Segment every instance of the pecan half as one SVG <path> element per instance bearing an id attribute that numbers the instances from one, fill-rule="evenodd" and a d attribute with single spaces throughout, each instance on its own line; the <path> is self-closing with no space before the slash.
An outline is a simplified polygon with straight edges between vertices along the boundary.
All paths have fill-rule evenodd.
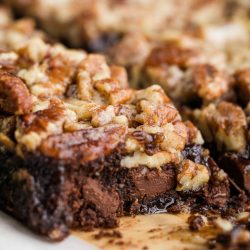
<path id="1" fill-rule="evenodd" d="M 4 71 L 0 71 L 0 110 L 8 113 L 20 115 L 21 114 L 25 114 L 30 112 L 32 107 L 32 98 L 27 87 L 21 79 L 11 74 Z"/>
<path id="2" fill-rule="evenodd" d="M 76 131 L 72 133 L 68 133 L 53 135 L 42 141 L 42 142 L 39 148 L 40 152 L 45 155 L 58 159 L 62 159 L 68 162 L 72 162 L 76 161 L 79 163 L 85 163 L 103 157 L 107 155 L 118 146 L 118 144 L 124 140 L 125 127 L 118 125 L 110 125 L 105 127 L 99 128 L 87 129 Z"/>

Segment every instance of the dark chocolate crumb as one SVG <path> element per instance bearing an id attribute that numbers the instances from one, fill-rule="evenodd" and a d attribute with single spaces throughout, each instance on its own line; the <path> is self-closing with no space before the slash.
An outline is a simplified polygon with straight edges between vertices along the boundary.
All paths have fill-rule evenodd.
<path id="1" fill-rule="evenodd" d="M 197 215 L 192 215 L 188 218 L 188 222 L 190 230 L 194 231 L 198 231 L 203 227 L 205 223 L 202 217 L 203 216 Z"/>

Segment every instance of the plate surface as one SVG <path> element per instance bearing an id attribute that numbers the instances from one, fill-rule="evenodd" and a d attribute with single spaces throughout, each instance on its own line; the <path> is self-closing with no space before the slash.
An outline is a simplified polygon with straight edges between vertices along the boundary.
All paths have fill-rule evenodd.
<path id="1" fill-rule="evenodd" d="M 121 218 L 120 227 L 114 231 L 117 231 L 121 233 L 122 237 L 112 237 L 113 232 L 114 230 L 105 230 L 103 234 L 100 229 L 93 232 L 86 233 L 80 232 L 73 232 L 74 235 L 97 246 L 101 249 L 108 250 L 174 250 L 208 250 L 207 239 L 212 237 L 214 232 L 209 228 L 205 228 L 198 232 L 191 232 L 187 223 L 186 222 L 189 215 L 154 214 L 156 215 L 148 215 L 132 217 L 127 217 Z"/>
<path id="2" fill-rule="evenodd" d="M 81 239 L 77 238 L 73 236 L 68 237 L 65 241 L 58 243 L 52 243 L 48 242 L 42 238 L 33 234 L 27 229 L 10 217 L 1 212 L 0 213 L 0 250 L 71 250 L 97 250 L 97 248 L 92 245 L 92 246 Z"/>
<path id="3" fill-rule="evenodd" d="M 196 233 L 190 231 L 186 222 L 188 215 L 176 215 L 164 214 L 130 217 L 125 217 L 121 219 L 119 228 L 114 231 L 121 233 L 121 237 L 112 237 L 114 230 L 107 230 L 103 231 L 99 229 L 92 232 L 72 232 L 72 235 L 62 242 L 58 243 L 51 243 L 36 235 L 31 232 L 19 223 L 4 213 L 0 212 L 0 250 L 70 250 L 96 250 L 100 249 L 109 250 L 135 250 L 139 249 L 146 250 L 158 250 L 162 249 L 167 250 L 182 250 L 186 249 L 193 250 L 208 250 L 206 243 L 207 239 L 212 236 L 212 232 L 206 229 Z"/>

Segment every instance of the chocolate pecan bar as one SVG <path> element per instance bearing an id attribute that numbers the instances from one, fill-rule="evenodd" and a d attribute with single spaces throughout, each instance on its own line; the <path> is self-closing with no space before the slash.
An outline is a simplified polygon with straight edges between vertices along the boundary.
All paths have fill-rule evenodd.
<path id="1" fill-rule="evenodd" d="M 138 88 L 149 86 L 153 83 L 159 83 L 179 109 L 184 120 L 189 118 L 201 131 L 206 145 L 212 152 L 218 164 L 228 172 L 235 185 L 249 196 L 249 103 L 250 99 L 249 88 L 250 81 L 249 64 L 250 60 L 249 53 L 249 32 L 246 20 L 242 18 L 241 22 L 234 20 L 221 24 L 200 27 L 198 34 L 188 34 L 184 32 L 174 34 L 168 34 L 156 42 L 147 39 L 140 34 L 125 39 L 110 49 L 108 53 L 111 60 L 128 68 L 132 83 Z"/>
<path id="2" fill-rule="evenodd" d="M 87 54 L 83 51 L 68 49 L 61 45 L 50 41 L 42 33 L 35 31 L 28 20 L 20 20 L 16 22 L 8 21 L 0 27 L 0 32 L 7 31 L 6 35 L 1 37 L 0 68 L 0 160 L 1 164 L 0 181 L 0 208 L 14 216 L 34 231 L 53 240 L 60 240 L 67 236 L 71 227 L 89 230 L 95 227 L 116 227 L 120 216 L 142 213 L 155 213 L 171 211 L 187 211 L 200 208 L 226 210 L 230 197 L 228 176 L 218 166 L 210 156 L 209 151 L 202 146 L 203 140 L 199 131 L 191 122 L 182 120 L 178 111 L 159 85 L 155 85 L 139 90 L 129 87 L 125 69 L 119 66 L 108 64 L 104 56 L 97 54 Z"/>

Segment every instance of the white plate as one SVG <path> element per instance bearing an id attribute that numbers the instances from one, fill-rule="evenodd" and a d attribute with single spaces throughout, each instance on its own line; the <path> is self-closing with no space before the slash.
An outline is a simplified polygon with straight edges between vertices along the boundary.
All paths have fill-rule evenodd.
<path id="1" fill-rule="evenodd" d="M 78 239 L 73 236 L 68 237 L 67 239 L 62 242 L 58 243 L 54 243 L 48 242 L 40 237 L 34 234 L 12 218 L 1 212 L 0 213 L 0 250 L 96 250 L 98 249 L 85 242 Z"/>

